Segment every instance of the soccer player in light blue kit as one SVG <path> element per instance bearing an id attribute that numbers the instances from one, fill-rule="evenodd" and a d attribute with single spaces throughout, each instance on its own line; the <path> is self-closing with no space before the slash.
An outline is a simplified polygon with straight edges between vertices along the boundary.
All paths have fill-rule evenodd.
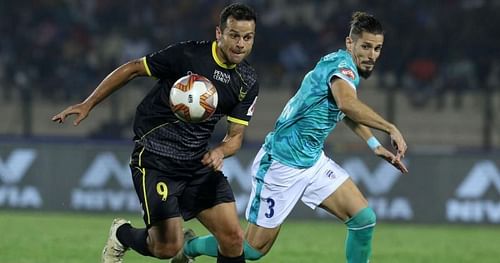
<path id="1" fill-rule="evenodd" d="M 355 12 L 352 18 L 349 35 L 346 39 L 346 50 L 341 50 L 324 56 L 304 78 L 300 88 L 287 104 L 278 119 L 274 131 L 268 134 L 263 146 L 255 158 L 252 167 L 252 191 L 245 215 L 249 223 L 245 236 L 246 240 L 244 250 L 246 259 L 257 260 L 269 251 L 278 235 L 280 227 L 299 199 L 313 209 L 320 207 L 342 220 L 348 228 L 346 244 L 346 257 L 348 263 L 365 263 L 369 261 L 373 231 L 376 224 L 376 215 L 362 194 L 349 177 L 346 171 L 325 155 L 323 151 L 324 140 L 342 119 L 360 137 L 364 140 L 377 156 L 384 158 L 402 172 L 406 174 L 407 170 L 402 161 L 407 148 L 406 142 L 398 129 L 357 98 L 357 88 L 361 77 L 365 78 L 369 77 L 380 54 L 384 38 L 382 26 L 378 20 L 371 15 L 361 12 Z M 212 235 L 202 237 L 191 237 L 184 246 L 185 262 L 191 262 L 196 255 L 217 255 L 217 245 Z M 379 130 L 388 134 L 396 151 L 395 154 L 383 147 L 373 135 L 370 128 Z"/>

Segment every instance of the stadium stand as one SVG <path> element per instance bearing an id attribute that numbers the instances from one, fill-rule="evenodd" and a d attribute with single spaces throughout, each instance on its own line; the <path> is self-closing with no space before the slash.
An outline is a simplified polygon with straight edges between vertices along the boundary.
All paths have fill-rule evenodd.
<path id="1" fill-rule="evenodd" d="M 251 59 L 260 76 L 262 91 L 256 115 L 247 135 L 249 140 L 260 141 L 273 124 L 276 117 L 304 74 L 321 55 L 343 47 L 346 26 L 352 11 L 360 9 L 373 13 L 382 19 L 387 32 L 382 56 L 372 79 L 362 84 L 360 96 L 399 125 L 407 134 L 410 145 L 481 147 L 484 143 L 484 120 L 488 110 L 492 112 L 490 132 L 493 147 L 500 148 L 500 59 L 498 31 L 500 4 L 496 1 L 392 1 L 389 6 L 373 0 L 362 4 L 352 0 L 338 1 L 287 1 L 281 0 L 259 1 L 245 1 L 254 6 L 259 15 L 258 35 Z M 190 0 L 186 1 L 89 0 L 85 1 L 30 0 L 26 1 L 1 1 L 0 6 L 0 33 L 4 36 L 0 40 L 0 135 L 101 137 L 130 138 L 130 125 L 135 105 L 151 84 L 144 80 L 116 94 L 92 113 L 92 119 L 77 130 L 69 126 L 58 127 L 49 121 L 51 116 L 69 104 L 83 99 L 107 73 L 122 63 L 180 40 L 213 38 L 217 12 L 227 1 Z M 342 128 L 334 134 L 349 147 L 358 147 L 357 138 Z M 491 98 L 492 106 L 486 109 L 487 98 Z"/>

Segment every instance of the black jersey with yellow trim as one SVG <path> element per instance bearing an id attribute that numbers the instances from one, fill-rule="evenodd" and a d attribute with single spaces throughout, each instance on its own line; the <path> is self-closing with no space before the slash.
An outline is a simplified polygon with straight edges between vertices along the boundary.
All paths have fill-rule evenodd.
<path id="1" fill-rule="evenodd" d="M 182 160 L 192 160 L 201 158 L 208 148 L 208 142 L 217 122 L 226 115 L 228 121 L 244 125 L 248 125 L 253 113 L 259 90 L 259 86 L 255 71 L 246 60 L 236 65 L 226 65 L 217 57 L 215 41 L 188 41 L 175 44 L 148 55 L 143 58 L 144 67 L 149 75 L 158 79 L 156 83 L 152 89 L 137 107 L 134 124 L 135 141 L 143 146 L 146 150 L 160 155 Z M 206 121 L 199 123 L 186 123 L 176 118 L 169 106 L 169 94 L 171 87 L 176 80 L 190 73 L 199 74 L 209 79 L 217 89 L 218 97 L 218 104 L 215 113 Z"/>

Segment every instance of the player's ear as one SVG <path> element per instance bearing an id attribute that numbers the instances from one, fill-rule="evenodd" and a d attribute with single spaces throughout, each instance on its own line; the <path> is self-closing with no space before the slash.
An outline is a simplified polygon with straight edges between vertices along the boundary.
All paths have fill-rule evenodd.
<path id="1" fill-rule="evenodd" d="M 216 26 L 216 40 L 219 41 L 222 36 L 222 31 L 220 27 L 218 26 Z"/>
<path id="2" fill-rule="evenodd" d="M 347 50 L 350 51 L 352 51 L 353 43 L 353 39 L 349 36 L 347 36 L 345 40 Z"/>

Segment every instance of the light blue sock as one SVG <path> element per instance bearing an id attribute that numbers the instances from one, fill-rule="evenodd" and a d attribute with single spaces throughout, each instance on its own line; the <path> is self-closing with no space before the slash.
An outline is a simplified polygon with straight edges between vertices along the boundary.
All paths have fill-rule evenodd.
<path id="1" fill-rule="evenodd" d="M 192 257 L 196 257 L 201 255 L 205 255 L 213 257 L 217 257 L 218 253 L 218 243 L 213 235 L 208 235 L 206 236 L 202 236 L 192 239 L 185 243 L 184 248 L 184 253 L 188 256 Z"/>
<path id="2" fill-rule="evenodd" d="M 257 260 L 264 256 L 264 254 L 254 248 L 245 240 L 244 243 L 244 251 L 245 259 L 250 260 Z"/>
<path id="3" fill-rule="evenodd" d="M 346 241 L 346 255 L 348 263 L 367 263 L 371 254 L 371 245 L 373 233 L 376 222 L 376 217 L 374 211 L 368 207 L 363 209 L 354 216 L 345 222 L 348 229 L 348 233 Z"/>
<path id="4" fill-rule="evenodd" d="M 206 235 L 208 236 L 203 236 L 195 238 L 185 243 L 184 248 L 184 253 L 188 256 L 192 257 L 196 257 L 202 255 L 210 256 L 213 257 L 217 257 L 218 251 L 218 245 L 217 241 L 213 235 Z M 259 251 L 250 246 L 246 240 L 244 242 L 244 251 L 245 259 L 252 260 L 256 260 L 261 258 L 264 255 Z"/>

